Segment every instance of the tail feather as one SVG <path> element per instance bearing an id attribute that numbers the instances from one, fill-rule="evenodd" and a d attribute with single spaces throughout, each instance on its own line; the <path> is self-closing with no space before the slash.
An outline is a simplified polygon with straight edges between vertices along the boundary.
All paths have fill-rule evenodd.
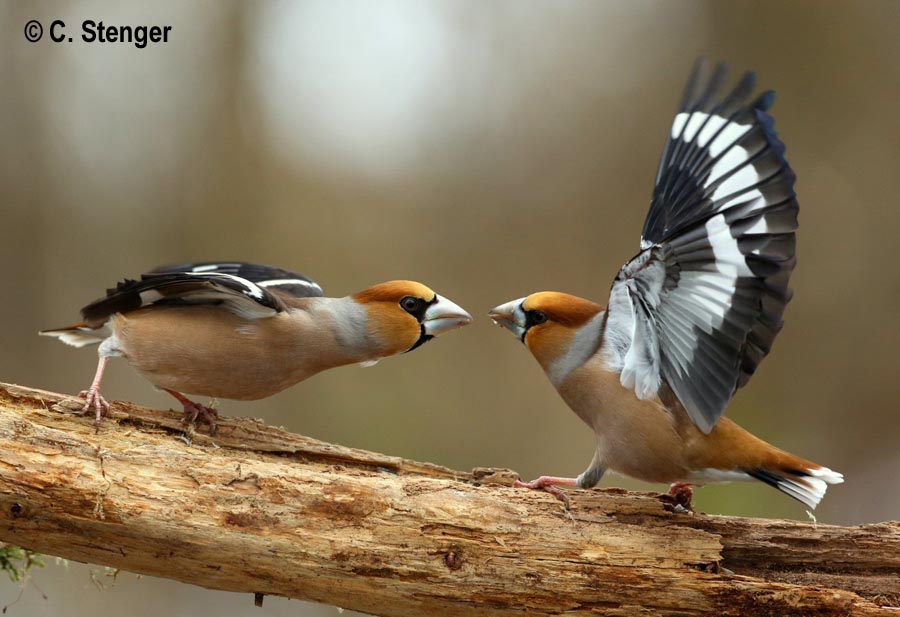
<path id="1" fill-rule="evenodd" d="M 803 503 L 814 510 L 826 493 L 828 484 L 839 484 L 844 482 L 843 475 L 828 468 L 816 466 L 802 469 L 758 469 L 746 470 L 749 475 L 771 486 Z"/>
<path id="2" fill-rule="evenodd" d="M 111 334 L 106 327 L 92 328 L 84 323 L 79 323 L 71 326 L 40 331 L 38 334 L 42 336 L 56 337 L 64 343 L 76 347 L 81 347 L 94 344 L 99 344 Z"/>

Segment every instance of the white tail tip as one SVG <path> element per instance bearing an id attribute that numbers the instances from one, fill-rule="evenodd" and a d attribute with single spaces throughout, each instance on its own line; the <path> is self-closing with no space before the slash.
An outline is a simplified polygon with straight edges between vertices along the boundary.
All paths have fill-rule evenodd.
<path id="1" fill-rule="evenodd" d="M 829 484 L 839 484 L 844 482 L 843 475 L 824 467 L 806 469 L 808 476 L 782 476 L 777 482 L 777 489 L 800 501 L 812 509 L 815 509 L 825 495 Z"/>
<path id="2" fill-rule="evenodd" d="M 825 467 L 820 467 L 818 468 L 805 470 L 809 473 L 809 475 L 820 479 L 829 484 L 839 484 L 844 482 L 844 475 Z"/>
<path id="3" fill-rule="evenodd" d="M 64 343 L 76 347 L 83 347 L 88 345 L 101 343 L 109 334 L 103 330 L 81 329 L 61 329 L 59 330 L 51 330 L 39 331 L 39 335 L 57 338 Z"/>

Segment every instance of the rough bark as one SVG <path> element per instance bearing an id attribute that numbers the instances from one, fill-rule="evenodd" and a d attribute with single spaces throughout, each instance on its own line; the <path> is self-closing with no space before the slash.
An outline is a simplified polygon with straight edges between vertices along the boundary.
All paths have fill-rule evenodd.
<path id="1" fill-rule="evenodd" d="M 628 615 L 897 615 L 884 607 L 900 605 L 900 525 L 893 523 L 846 527 L 797 522 L 676 513 L 667 496 L 614 490 L 571 491 L 572 509 L 567 513 L 551 495 L 506 487 L 515 474 L 501 470 L 454 471 L 439 466 L 320 442 L 248 419 L 224 418 L 215 439 L 200 433 L 185 441 L 180 414 L 116 402 L 97 435 L 90 418 L 78 415 L 78 398 L 0 383 L 0 539 L 49 554 L 177 580 L 209 588 L 312 600 L 383 616 Z"/>

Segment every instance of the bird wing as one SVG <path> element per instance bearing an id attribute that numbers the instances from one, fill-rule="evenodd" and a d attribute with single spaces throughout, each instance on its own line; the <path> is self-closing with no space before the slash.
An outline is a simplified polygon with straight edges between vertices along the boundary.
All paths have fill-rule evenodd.
<path id="1" fill-rule="evenodd" d="M 245 279 L 269 290 L 295 298 L 322 297 L 324 293 L 322 287 L 312 279 L 302 274 L 271 266 L 260 264 L 232 261 L 234 262 L 204 262 L 162 266 L 153 270 L 149 275 L 179 272 L 197 272 L 229 274 Z"/>
<path id="2" fill-rule="evenodd" d="M 113 313 L 125 313 L 153 305 L 218 305 L 244 318 L 255 319 L 270 317 L 287 309 L 284 298 L 309 297 L 322 296 L 322 290 L 316 283 L 301 275 L 272 267 L 238 262 L 206 263 L 164 266 L 142 275 L 140 280 L 126 280 L 107 290 L 106 297 L 95 301 L 81 310 L 85 322 L 93 326 L 102 325 Z"/>
<path id="3" fill-rule="evenodd" d="M 773 119 L 766 112 L 775 96 L 769 91 L 747 103 L 754 86 L 754 75 L 748 72 L 728 94 L 719 94 L 726 70 L 720 64 L 704 84 L 705 67 L 700 62 L 692 74 L 665 145 L 656 178 L 656 183 L 641 239 L 641 252 L 621 268 L 611 287 L 603 352 L 607 363 L 620 373 L 621 383 L 643 399 L 655 397 L 665 381 L 701 431 L 709 433 L 737 389 L 745 384 L 768 352 L 782 324 L 782 315 L 791 295 L 787 282 L 794 267 L 798 206 L 793 188 L 794 175 L 784 157 L 784 147 L 774 132 Z"/>

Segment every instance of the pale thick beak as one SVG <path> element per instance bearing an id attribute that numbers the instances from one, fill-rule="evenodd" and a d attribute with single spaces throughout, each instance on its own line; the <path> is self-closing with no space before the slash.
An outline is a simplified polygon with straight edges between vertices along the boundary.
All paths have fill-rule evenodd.
<path id="1" fill-rule="evenodd" d="M 503 304 L 494 308 L 489 312 L 489 316 L 494 323 L 509 330 L 520 339 L 524 336 L 526 329 L 526 320 L 524 311 L 521 306 L 525 298 L 522 298 Z"/>
<path id="2" fill-rule="evenodd" d="M 436 295 L 437 302 L 429 306 L 424 315 L 422 323 L 425 335 L 433 337 L 469 324 L 473 320 L 470 314 L 459 306 L 448 299 Z"/>

